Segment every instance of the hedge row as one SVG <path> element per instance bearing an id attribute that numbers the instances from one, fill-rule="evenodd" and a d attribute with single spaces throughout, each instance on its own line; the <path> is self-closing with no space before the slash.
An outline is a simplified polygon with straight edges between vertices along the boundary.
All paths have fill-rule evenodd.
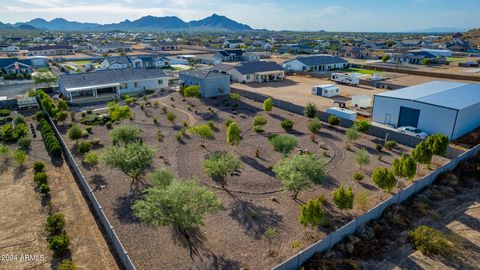
<path id="1" fill-rule="evenodd" d="M 36 116 L 37 120 L 39 124 L 41 134 L 46 148 L 49 154 L 53 157 L 60 157 L 62 153 L 62 149 L 59 141 L 56 137 L 52 127 L 49 123 L 46 118 L 46 116 L 43 112 L 39 112 Z"/>

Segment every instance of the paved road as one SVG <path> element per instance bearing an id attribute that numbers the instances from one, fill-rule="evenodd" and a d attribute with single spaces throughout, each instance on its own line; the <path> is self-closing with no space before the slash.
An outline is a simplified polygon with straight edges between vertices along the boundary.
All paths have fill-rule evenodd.
<path id="1" fill-rule="evenodd" d="M 0 96 L 6 96 L 10 98 L 15 96 L 18 95 L 27 93 L 28 90 L 34 88 L 43 87 L 48 85 L 44 84 L 36 85 L 33 83 L 25 83 L 25 84 L 5 85 L 0 85 Z"/>

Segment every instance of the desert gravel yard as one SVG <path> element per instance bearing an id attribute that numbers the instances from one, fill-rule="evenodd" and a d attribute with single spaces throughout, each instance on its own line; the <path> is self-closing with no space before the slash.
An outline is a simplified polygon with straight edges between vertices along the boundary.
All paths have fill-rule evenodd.
<path id="1" fill-rule="evenodd" d="M 75 154 L 78 164 L 82 164 L 82 170 L 94 188 L 95 194 L 129 254 L 138 269 L 169 269 L 268 269 L 293 255 L 299 249 L 291 247 L 294 242 L 299 244 L 298 248 L 302 249 L 322 238 L 329 232 L 341 226 L 353 217 L 391 195 L 379 189 L 371 183 L 369 174 L 377 166 L 389 166 L 393 158 L 412 149 L 399 145 L 392 151 L 382 150 L 380 161 L 375 145 L 384 141 L 364 135 L 352 146 L 352 150 L 347 150 L 344 141 L 345 130 L 339 127 L 333 128 L 325 124 L 313 142 L 307 127 L 308 118 L 274 108 L 270 113 L 262 112 L 262 104 L 243 98 L 238 101 L 222 98 L 203 100 L 189 98 L 185 99 L 177 93 L 171 93 L 165 96 L 148 99 L 149 104 L 140 99 L 130 107 L 134 115 L 134 120 L 124 120 L 123 124 L 141 127 L 143 141 L 157 152 L 151 169 L 168 168 L 178 177 L 183 179 L 192 177 L 215 193 L 223 203 L 223 210 L 216 214 L 206 215 L 204 222 L 190 237 L 195 246 L 189 246 L 182 235 L 171 226 L 158 228 L 143 223 L 133 215 L 131 207 L 136 200 L 142 198 L 142 191 L 146 186 L 140 183 L 130 190 L 130 181 L 121 171 L 101 165 L 99 171 L 93 170 L 82 163 L 82 157 L 76 149 L 75 143 L 66 136 L 68 122 L 59 126 L 65 140 Z M 323 184 L 301 192 L 297 200 L 293 200 L 290 194 L 282 191 L 282 185 L 271 170 L 272 166 L 283 158 L 279 153 L 274 151 L 268 140 L 268 135 L 286 133 L 279 124 L 286 117 L 294 122 L 294 129 L 289 133 L 298 139 L 298 145 L 291 155 L 304 151 L 316 153 L 326 159 L 328 176 Z M 243 169 L 229 177 L 228 184 L 223 188 L 206 175 L 203 168 L 203 161 L 206 155 L 219 150 L 233 153 L 238 156 L 244 165 Z M 308 230 L 307 236 L 297 220 L 301 205 L 306 201 L 324 194 L 327 199 L 327 212 L 332 225 Z M 370 198 L 366 205 L 341 213 L 333 204 L 330 193 L 340 185 L 350 185 L 355 193 L 366 192 Z M 208 121 L 214 121 L 215 138 L 209 141 L 187 133 L 183 143 L 177 142 L 175 135 L 186 121 L 189 125 L 206 123 Z M 242 131 L 242 139 L 239 145 L 233 146 L 226 143 L 226 129 L 223 121 L 229 117 L 237 121 Z M 112 145 L 106 126 L 94 126 L 92 132 L 83 140 L 98 139 L 100 143 L 99 152 L 105 146 Z M 277 242 L 278 256 L 269 256 L 265 232 L 271 226 L 279 231 Z M 358 169 L 354 164 L 353 155 L 356 148 L 365 148 L 372 156 L 370 164 Z M 262 133 L 256 133 L 251 129 L 253 115 L 265 115 L 268 121 Z M 174 112 L 177 118 L 173 124 L 166 119 L 164 110 Z M 362 171 L 365 177 L 361 182 L 352 179 L 352 173 Z M 164 136 L 163 141 L 156 140 L 159 129 Z M 417 178 L 429 172 L 425 169 L 421 169 Z M 437 158 L 435 162 L 440 163 L 445 159 Z M 399 189 L 408 183 L 401 182 Z M 151 105 L 158 101 L 158 107 Z M 81 118 L 77 113 L 77 121 Z"/>

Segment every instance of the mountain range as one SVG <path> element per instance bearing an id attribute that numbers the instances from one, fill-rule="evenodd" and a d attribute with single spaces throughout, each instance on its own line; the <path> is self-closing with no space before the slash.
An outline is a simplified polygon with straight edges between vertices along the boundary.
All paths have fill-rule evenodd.
<path id="1" fill-rule="evenodd" d="M 53 31 L 111 31 L 115 30 L 128 31 L 244 31 L 253 30 L 249 25 L 239 23 L 224 16 L 214 14 L 209 17 L 199 20 L 186 22 L 175 16 L 156 17 L 154 16 L 145 16 L 133 21 L 127 20 L 117 23 L 108 24 L 86 23 L 77 22 L 73 21 L 69 21 L 63 18 L 58 18 L 48 21 L 44 19 L 37 18 L 27 22 L 20 22 L 13 24 L 4 24 L 0 22 L 0 28 L 16 28 L 33 30 L 33 29 Z"/>

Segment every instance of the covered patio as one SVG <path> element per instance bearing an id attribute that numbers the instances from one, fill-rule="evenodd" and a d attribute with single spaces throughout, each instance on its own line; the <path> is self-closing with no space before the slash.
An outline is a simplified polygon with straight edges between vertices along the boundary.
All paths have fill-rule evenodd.
<path id="1" fill-rule="evenodd" d="M 107 84 L 81 87 L 67 88 L 66 87 L 67 97 L 70 102 L 75 101 L 84 101 L 89 99 L 104 98 L 115 97 L 119 95 L 119 91 L 120 83 L 110 83 L 112 84 Z"/>
<path id="2" fill-rule="evenodd" d="M 285 76 L 283 71 L 280 71 L 276 72 L 261 72 L 255 73 L 255 81 L 260 83 L 265 82 L 276 81 L 283 80 Z"/>

